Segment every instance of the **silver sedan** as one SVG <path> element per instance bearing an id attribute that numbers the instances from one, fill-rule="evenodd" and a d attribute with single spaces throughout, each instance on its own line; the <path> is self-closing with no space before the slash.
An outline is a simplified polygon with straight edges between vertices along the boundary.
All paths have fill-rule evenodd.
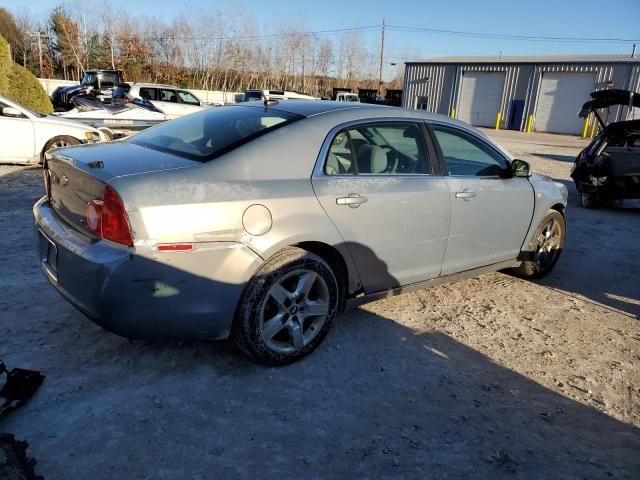
<path id="1" fill-rule="evenodd" d="M 250 357 L 273 366 L 294 361 L 313 351 L 325 337 L 337 313 L 349 305 L 496 270 L 509 269 L 524 277 L 542 277 L 553 268 L 564 245 L 567 189 L 549 178 L 531 174 L 528 163 L 516 159 L 474 127 L 439 115 L 387 107 L 315 101 L 267 101 L 208 110 L 157 126 L 122 141 L 60 149 L 47 155 L 44 167 L 46 194 L 34 207 L 41 267 L 48 280 L 71 303 L 106 329 L 129 338 L 232 338 Z"/>

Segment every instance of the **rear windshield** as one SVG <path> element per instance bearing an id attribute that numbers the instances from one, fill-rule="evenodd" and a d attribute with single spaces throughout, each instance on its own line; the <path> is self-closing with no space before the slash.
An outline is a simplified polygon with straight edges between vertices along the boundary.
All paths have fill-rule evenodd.
<path id="1" fill-rule="evenodd" d="M 130 137 L 130 143 L 199 161 L 204 162 L 226 153 L 243 144 L 266 133 L 305 117 L 299 115 L 263 107 L 233 106 L 226 106 L 206 110 L 170 121 Z"/>
<path id="2" fill-rule="evenodd" d="M 260 91 L 247 91 L 244 96 L 245 100 L 246 101 L 257 100 L 261 100 L 262 98 L 262 92 Z"/>

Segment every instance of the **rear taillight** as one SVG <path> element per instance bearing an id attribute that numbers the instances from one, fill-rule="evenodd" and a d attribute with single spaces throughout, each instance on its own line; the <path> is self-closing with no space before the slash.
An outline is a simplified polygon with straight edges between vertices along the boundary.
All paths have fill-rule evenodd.
<path id="1" fill-rule="evenodd" d="M 102 237 L 111 241 L 125 245 L 131 246 L 133 243 L 128 220 L 124 206 L 121 199 L 111 187 L 107 186 L 105 191 L 102 208 Z"/>
<path id="2" fill-rule="evenodd" d="M 95 200 L 88 203 L 85 212 L 85 226 L 88 231 L 102 238 L 124 245 L 129 246 L 133 246 L 133 241 L 128 220 L 124 206 L 121 199 L 111 187 L 107 186 L 105 190 L 103 201 Z"/>

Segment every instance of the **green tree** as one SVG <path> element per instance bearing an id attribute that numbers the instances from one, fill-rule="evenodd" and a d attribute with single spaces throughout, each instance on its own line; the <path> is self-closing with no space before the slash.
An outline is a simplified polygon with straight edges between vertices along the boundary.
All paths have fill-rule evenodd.
<path id="1" fill-rule="evenodd" d="M 0 33 L 11 46 L 11 53 L 13 58 L 15 58 L 18 46 L 24 42 L 24 37 L 14 20 L 12 14 L 4 8 L 0 7 Z"/>
<path id="2" fill-rule="evenodd" d="M 58 54 L 62 65 L 63 72 L 65 72 L 65 79 L 70 67 L 72 71 L 72 77 L 74 73 L 79 74 L 84 70 L 81 42 L 81 36 L 79 26 L 71 19 L 62 6 L 53 9 L 50 19 L 50 27 L 55 36 L 54 48 Z"/>

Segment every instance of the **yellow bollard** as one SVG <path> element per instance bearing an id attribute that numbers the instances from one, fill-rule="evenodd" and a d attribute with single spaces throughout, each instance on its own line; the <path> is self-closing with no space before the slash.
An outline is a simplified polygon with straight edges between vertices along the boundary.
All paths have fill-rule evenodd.
<path id="1" fill-rule="evenodd" d="M 499 130 L 500 126 L 501 114 L 501 112 L 498 112 L 497 114 L 495 126 L 495 130 Z"/>
<path id="2" fill-rule="evenodd" d="M 456 109 L 454 108 L 452 108 L 451 113 L 451 118 L 455 119 Z"/>
<path id="3" fill-rule="evenodd" d="M 590 138 L 593 138 L 597 130 L 598 125 L 597 122 L 593 122 L 593 125 L 591 131 Z"/>
<path id="4" fill-rule="evenodd" d="M 584 123 L 582 135 L 582 138 L 586 138 L 589 130 L 589 117 L 585 118 Z"/>
<path id="5" fill-rule="evenodd" d="M 529 115 L 526 129 L 526 133 L 530 133 L 532 132 L 533 116 L 534 115 Z"/>

